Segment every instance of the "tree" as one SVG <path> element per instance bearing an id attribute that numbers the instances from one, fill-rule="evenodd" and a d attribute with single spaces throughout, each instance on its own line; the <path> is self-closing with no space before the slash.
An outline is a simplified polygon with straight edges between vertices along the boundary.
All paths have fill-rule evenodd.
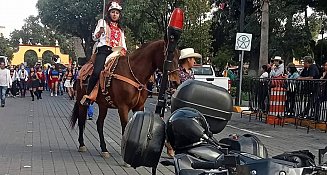
<path id="1" fill-rule="evenodd" d="M 13 56 L 13 50 L 10 46 L 10 43 L 8 39 L 6 39 L 1 33 L 0 38 L 0 56 L 4 56 L 8 57 L 8 61 L 10 62 Z"/>
<path id="2" fill-rule="evenodd" d="M 261 36 L 260 47 L 260 51 L 259 66 L 257 70 L 260 70 L 261 66 L 267 64 L 268 62 L 267 58 L 270 58 L 268 57 L 269 45 L 268 47 L 269 39 L 269 0 L 263 0 L 262 10 L 261 27 Z"/>
<path id="3" fill-rule="evenodd" d="M 100 14 L 102 14 L 103 1 L 97 0 L 82 0 L 84 1 L 76 0 L 60 0 L 62 1 L 54 0 L 38 0 L 37 7 L 39 11 L 39 15 L 43 24 L 47 27 L 54 29 L 56 31 L 78 37 L 85 40 L 85 45 L 84 50 L 88 58 L 92 52 L 92 47 L 94 43 L 92 40 L 92 33 L 95 28 L 97 20 L 96 17 Z"/>
<path id="4" fill-rule="evenodd" d="M 269 0 L 269 14 L 270 18 L 269 23 L 269 35 L 268 50 L 266 45 L 262 51 L 268 51 L 268 55 L 261 59 L 261 64 L 267 63 L 269 59 L 277 55 L 282 56 L 286 63 L 291 62 L 295 56 L 295 58 L 300 58 L 306 55 L 313 55 L 313 50 L 315 50 L 316 45 L 313 38 L 316 38 L 320 28 L 321 23 L 317 15 L 314 14 L 310 16 L 306 13 L 308 6 L 318 9 L 317 2 L 310 0 Z M 219 50 L 229 48 L 231 53 L 234 53 L 235 36 L 238 30 L 239 26 L 240 1 L 236 0 L 216 0 L 216 6 L 219 6 L 219 10 L 215 13 L 212 28 L 212 35 L 214 36 L 213 49 L 214 55 L 219 54 Z M 259 63 L 258 65 L 260 42 L 260 27 L 262 16 L 261 11 L 264 5 L 268 4 L 262 4 L 263 0 L 246 0 L 245 21 L 245 32 L 253 34 L 251 52 L 245 53 L 245 62 L 250 61 L 250 69 L 256 69 L 258 72 Z M 233 60 L 238 61 L 238 55 L 234 54 Z"/>
<path id="5" fill-rule="evenodd" d="M 29 16 L 29 17 L 25 19 L 25 23 L 22 28 L 21 30 L 15 30 L 11 33 L 11 37 L 10 42 L 12 46 L 17 47 L 19 44 L 20 37 L 22 39 L 24 44 L 26 44 L 30 42 L 34 45 L 39 43 L 43 45 L 46 45 L 55 46 L 57 39 L 58 41 L 60 46 L 61 52 L 65 54 L 69 54 L 71 58 L 75 59 L 74 49 L 72 44 L 71 37 L 60 33 L 47 27 L 42 25 L 39 17 L 31 16 Z M 50 55 L 46 55 L 48 60 Z"/>
<path id="6" fill-rule="evenodd" d="M 152 0 L 148 1 L 144 0 L 139 1 L 131 0 L 126 0 L 124 7 L 124 18 L 125 16 L 124 24 L 131 30 L 131 34 L 137 42 L 142 43 L 160 38 L 163 38 L 167 31 L 167 26 L 172 12 L 177 3 L 182 3 L 176 0 Z M 202 56 L 207 56 L 211 55 L 209 52 L 211 45 L 212 40 L 209 32 L 211 24 L 211 20 L 208 18 L 207 14 L 210 10 L 210 4 L 208 0 L 184 0 L 182 5 L 179 6 L 184 9 L 185 15 L 185 24 L 179 46 L 182 48 L 187 47 L 193 47 L 197 51 L 204 55 Z"/>
<path id="7" fill-rule="evenodd" d="M 209 51 L 211 50 L 212 37 L 210 34 L 210 29 L 212 21 L 207 14 L 210 10 L 210 3 L 206 0 L 189 0 L 184 2 L 185 10 L 185 14 L 184 29 L 182 34 L 180 46 L 183 48 L 188 47 L 192 47 L 204 57 L 212 56 Z"/>

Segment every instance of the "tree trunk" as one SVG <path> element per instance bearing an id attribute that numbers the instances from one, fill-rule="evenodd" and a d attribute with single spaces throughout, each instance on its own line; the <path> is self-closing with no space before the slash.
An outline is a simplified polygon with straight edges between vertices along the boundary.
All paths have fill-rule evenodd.
<path id="1" fill-rule="evenodd" d="M 258 71 L 258 73 L 262 66 L 268 63 L 268 53 L 269 49 L 268 45 L 269 39 L 269 0 L 263 0 L 262 10 L 262 14 L 261 31 L 261 35 L 260 50 L 260 54 Z"/>
<path id="2" fill-rule="evenodd" d="M 94 43 L 91 36 L 88 36 L 84 37 L 85 44 L 83 48 L 84 48 L 85 55 L 87 60 L 91 58 L 89 57 L 91 57 Z"/>
<path id="3" fill-rule="evenodd" d="M 309 43 L 307 43 L 310 49 L 311 54 L 314 59 L 315 54 L 314 53 L 314 47 L 312 47 L 311 43 L 312 39 L 311 30 L 310 32 L 309 23 L 308 14 L 307 10 L 308 10 L 306 6 L 304 10 L 305 14 L 304 18 L 305 20 L 305 28 L 307 36 L 307 42 Z"/>

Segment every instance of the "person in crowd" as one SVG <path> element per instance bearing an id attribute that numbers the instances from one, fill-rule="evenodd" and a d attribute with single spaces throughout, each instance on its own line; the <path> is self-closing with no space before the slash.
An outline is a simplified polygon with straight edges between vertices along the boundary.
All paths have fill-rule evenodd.
<path id="1" fill-rule="evenodd" d="M 159 92 L 162 75 L 162 72 L 160 70 L 156 70 L 155 75 L 156 86 L 157 92 Z"/>
<path id="2" fill-rule="evenodd" d="M 21 90 L 20 85 L 20 81 L 19 83 L 20 78 L 18 73 L 20 69 L 19 70 L 19 66 L 16 66 L 14 67 L 16 72 L 17 72 L 17 76 L 16 79 L 17 77 L 16 88 L 17 88 L 16 91 L 17 89 L 16 96 L 20 94 L 20 88 Z"/>
<path id="3" fill-rule="evenodd" d="M 42 99 L 42 93 L 44 89 L 45 85 L 46 77 L 43 71 L 41 66 L 37 68 L 37 74 L 36 72 L 37 78 L 39 81 L 39 86 L 37 90 L 38 95 L 38 99 Z"/>
<path id="4" fill-rule="evenodd" d="M 17 94 L 18 89 L 17 88 L 18 81 L 19 77 L 18 78 L 18 73 L 15 68 L 15 66 L 12 66 L 10 69 L 10 73 L 12 81 L 12 87 L 10 88 L 10 92 L 13 98 L 15 98 Z"/>
<path id="5" fill-rule="evenodd" d="M 286 114 L 289 116 L 294 117 L 295 115 L 296 90 L 299 85 L 295 80 L 296 79 L 300 76 L 298 72 L 294 63 L 289 63 L 287 67 L 288 74 L 286 86 L 287 91 L 286 92 L 286 97 L 287 95 L 286 102 Z"/>
<path id="6" fill-rule="evenodd" d="M 21 97 L 24 98 L 26 93 L 27 86 L 28 74 L 27 70 L 26 70 L 24 65 L 21 65 L 21 69 L 18 72 L 19 79 L 18 80 L 20 84 Z"/>
<path id="7" fill-rule="evenodd" d="M 74 72 L 74 77 L 73 75 L 74 80 L 77 80 L 79 77 L 79 70 L 82 68 L 80 67 L 82 66 L 78 65 L 74 68 L 76 69 L 72 72 Z M 74 82 L 73 86 L 74 92 L 74 97 L 77 93 L 76 82 L 75 84 Z"/>
<path id="8" fill-rule="evenodd" d="M 112 53 L 112 48 L 119 46 L 123 47 L 122 54 L 125 55 L 127 50 L 124 33 L 119 23 L 121 18 L 121 13 L 122 7 L 116 2 L 111 2 L 106 15 L 106 19 L 101 19 L 99 20 L 94 32 L 93 39 L 97 41 L 96 46 L 96 56 L 93 73 L 90 77 L 88 84 L 87 91 L 86 95 L 84 95 L 80 103 L 84 105 L 89 105 L 91 102 L 89 95 L 93 89 L 99 79 L 99 75 L 104 66 L 105 62 L 107 56 Z"/>
<path id="9" fill-rule="evenodd" d="M 304 59 L 304 69 L 301 73 L 299 79 L 304 80 L 316 79 L 320 79 L 320 75 L 319 70 L 316 64 L 314 64 L 314 61 L 312 57 L 310 56 L 305 56 Z"/>
<path id="10" fill-rule="evenodd" d="M 262 65 L 262 72 L 263 72 L 260 77 L 261 78 L 269 78 L 269 75 L 271 71 L 270 67 L 267 65 Z"/>
<path id="11" fill-rule="evenodd" d="M 155 80 L 154 79 L 154 75 L 152 75 L 149 80 L 147 84 L 148 96 L 150 98 L 152 98 L 153 92 L 152 93 L 153 89 L 154 82 Z"/>
<path id="12" fill-rule="evenodd" d="M 59 72 L 58 87 L 58 91 L 60 95 L 63 95 L 64 89 L 64 73 L 63 69 L 59 68 Z"/>
<path id="13" fill-rule="evenodd" d="M 267 112 L 268 101 L 267 96 L 268 98 L 268 94 L 269 88 L 268 89 L 269 79 L 268 81 L 269 75 L 271 70 L 269 65 L 263 65 L 262 68 L 262 73 L 260 77 L 258 92 L 259 103 L 259 107 L 262 111 L 263 112 Z"/>
<path id="14" fill-rule="evenodd" d="M 276 56 L 270 61 L 272 61 L 271 68 L 270 76 L 271 78 L 275 78 L 282 77 L 284 74 L 284 62 L 280 56 Z"/>
<path id="15" fill-rule="evenodd" d="M 48 75 L 50 67 L 48 66 L 49 67 L 45 66 L 44 67 L 43 72 L 45 76 L 45 82 L 44 87 L 46 91 L 49 91 L 50 90 L 49 85 L 49 75 L 48 77 L 49 73 Z"/>
<path id="16" fill-rule="evenodd" d="M 58 89 L 59 75 L 59 71 L 58 66 L 55 65 L 54 64 L 50 70 L 49 75 L 49 79 L 51 83 L 51 91 L 50 96 L 54 96 L 53 95 L 57 96 L 58 94 Z"/>
<path id="17" fill-rule="evenodd" d="M 189 79 L 194 79 L 194 75 L 192 71 L 193 66 L 196 64 L 196 58 L 197 58 L 201 59 L 202 57 L 199 53 L 195 53 L 193 48 L 187 48 L 181 50 L 181 54 L 179 60 L 179 64 L 178 73 L 179 71 L 180 84 Z"/>
<path id="18" fill-rule="evenodd" d="M 320 79 L 326 80 L 327 78 L 327 60 L 323 65 L 323 71 L 322 75 Z"/>
<path id="19" fill-rule="evenodd" d="M 32 99 L 33 102 L 34 100 L 34 94 L 39 100 L 39 95 L 37 91 L 39 86 L 39 80 L 37 76 L 36 71 L 34 67 L 31 67 L 30 70 L 29 76 L 27 84 L 27 86 L 30 92 Z"/>
<path id="20" fill-rule="evenodd" d="M 308 97 L 308 102 L 302 114 L 304 118 L 313 117 L 317 117 L 319 111 L 314 109 L 315 104 L 317 104 L 317 101 L 319 93 L 319 85 L 314 81 L 311 80 L 316 79 L 320 79 L 320 74 L 319 70 L 312 57 L 310 56 L 306 56 L 303 58 L 304 62 L 304 70 L 301 72 L 300 77 L 298 77 L 299 80 L 303 80 L 301 82 L 301 93 L 306 96 Z M 309 113 L 311 109 L 311 116 L 309 116 Z"/>
<path id="21" fill-rule="evenodd" d="M 5 62 L 1 61 L 0 64 L 0 93 L 1 103 L 1 107 L 3 107 L 5 106 L 6 94 L 7 89 L 11 87 L 12 85 L 12 80 L 10 75 L 10 71 L 6 68 L 5 67 Z"/>
<path id="22" fill-rule="evenodd" d="M 73 70 L 71 66 L 70 65 L 67 69 L 67 70 L 64 76 L 64 81 L 65 79 L 64 85 L 67 90 L 68 95 L 71 100 L 75 99 L 74 98 L 74 90 L 73 88 L 75 79 L 74 78 L 74 74 Z"/>
<path id="23" fill-rule="evenodd" d="M 196 60 L 197 58 L 202 59 L 202 55 L 198 53 L 195 53 L 194 49 L 192 48 L 186 48 L 181 50 L 181 54 L 179 58 L 179 65 L 178 72 L 180 80 L 180 82 L 174 83 L 172 92 L 170 93 L 174 93 L 178 85 L 183 83 L 184 82 L 189 79 L 194 79 L 194 75 L 192 69 L 195 64 L 196 64 Z M 171 157 L 173 157 L 174 153 L 174 151 L 170 144 L 168 143 L 166 143 L 167 150 L 167 154 Z"/>

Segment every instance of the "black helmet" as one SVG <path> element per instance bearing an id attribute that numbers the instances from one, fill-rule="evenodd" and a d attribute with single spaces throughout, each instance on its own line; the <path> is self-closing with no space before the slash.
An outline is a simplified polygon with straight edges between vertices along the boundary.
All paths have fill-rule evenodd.
<path id="1" fill-rule="evenodd" d="M 167 136 L 167 140 L 175 150 L 181 149 L 187 147 L 194 146 L 201 143 L 202 138 L 204 134 L 211 136 L 212 134 L 209 129 L 208 123 L 207 122 L 204 116 L 198 111 L 192 108 L 186 107 L 179 109 L 172 113 L 168 120 L 166 130 Z"/>

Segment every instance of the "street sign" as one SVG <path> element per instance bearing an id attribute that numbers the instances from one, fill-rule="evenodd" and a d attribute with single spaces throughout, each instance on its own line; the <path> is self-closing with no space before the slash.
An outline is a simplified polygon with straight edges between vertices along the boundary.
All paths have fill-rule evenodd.
<path id="1" fill-rule="evenodd" d="M 235 50 L 246 51 L 251 51 L 251 46 L 252 34 L 244 33 L 237 33 L 236 38 Z"/>

